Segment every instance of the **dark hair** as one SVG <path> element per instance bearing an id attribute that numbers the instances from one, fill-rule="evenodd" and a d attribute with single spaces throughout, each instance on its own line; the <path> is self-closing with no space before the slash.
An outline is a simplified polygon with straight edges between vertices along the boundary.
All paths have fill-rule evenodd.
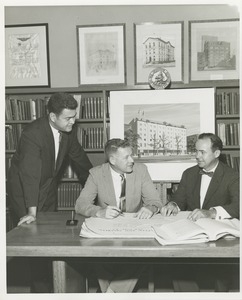
<path id="1" fill-rule="evenodd" d="M 52 112 L 58 115 L 61 114 L 62 110 L 64 109 L 75 110 L 77 107 L 77 102 L 72 95 L 64 93 L 54 93 L 50 98 L 47 105 L 48 111 L 50 113 Z"/>
<path id="2" fill-rule="evenodd" d="M 113 139 L 108 140 L 105 145 L 105 151 L 106 159 L 109 160 L 109 157 L 112 155 L 110 154 L 116 153 L 119 148 L 125 148 L 129 147 L 132 148 L 132 147 L 129 141 L 126 139 L 113 138 Z"/>
<path id="3" fill-rule="evenodd" d="M 211 149 L 212 147 L 213 152 L 217 150 L 218 150 L 222 151 L 223 147 L 223 144 L 221 139 L 216 135 L 212 133 L 203 133 L 198 136 L 198 139 L 210 139 L 212 144 L 212 145 Z"/>

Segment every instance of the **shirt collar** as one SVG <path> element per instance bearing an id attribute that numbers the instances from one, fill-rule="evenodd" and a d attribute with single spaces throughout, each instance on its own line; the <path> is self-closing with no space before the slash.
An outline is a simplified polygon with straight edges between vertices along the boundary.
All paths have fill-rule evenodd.
<path id="1" fill-rule="evenodd" d="M 51 129 L 54 136 L 59 136 L 59 130 L 58 130 L 55 128 L 50 124 Z"/>
<path id="2" fill-rule="evenodd" d="M 214 166 L 216 167 L 214 167 L 208 171 L 204 169 L 203 170 L 203 171 L 208 172 L 215 172 L 215 171 L 217 167 L 219 162 L 216 162 L 218 163 Z"/>
<path id="3" fill-rule="evenodd" d="M 112 176 L 118 178 L 120 178 L 120 175 L 122 175 L 114 170 L 113 169 L 111 166 L 109 166 L 111 171 Z M 124 173 L 125 178 L 126 176 L 126 174 Z"/>

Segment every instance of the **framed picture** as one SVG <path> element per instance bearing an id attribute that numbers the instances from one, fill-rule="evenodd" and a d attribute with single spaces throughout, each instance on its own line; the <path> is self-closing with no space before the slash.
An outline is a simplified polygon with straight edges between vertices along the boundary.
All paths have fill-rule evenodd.
<path id="1" fill-rule="evenodd" d="M 81 26 L 77 26 L 78 54 L 79 78 L 79 85 L 101 84 L 126 84 L 125 51 L 125 24 L 112 24 L 110 25 L 101 25 Z"/>
<path id="2" fill-rule="evenodd" d="M 9 25 L 5 26 L 5 83 L 6 87 L 48 87 L 50 86 L 49 63 L 48 36 L 48 24 L 23 24 L 19 25 Z"/>
<path id="3" fill-rule="evenodd" d="M 171 78 L 171 82 L 182 82 L 184 74 L 183 73 L 183 32 L 184 22 L 174 22 L 170 23 L 148 23 L 134 24 L 135 52 L 135 84 L 147 84 L 149 73 L 154 69 L 158 67 L 165 68 L 170 74 Z"/>
<path id="4" fill-rule="evenodd" d="M 240 64 L 239 59 L 240 55 L 239 44 L 239 19 L 229 19 L 227 20 L 223 20 L 189 21 L 189 31 L 190 41 L 189 45 L 190 69 L 190 81 L 200 81 L 223 80 L 239 80 L 239 66 Z"/>
<path id="5" fill-rule="evenodd" d="M 134 152 L 133 152 L 135 161 L 141 162 L 146 164 L 153 180 L 180 180 L 183 171 L 189 167 L 196 164 L 194 153 L 195 153 L 195 143 L 199 134 L 203 132 L 215 132 L 214 107 L 214 88 L 205 88 L 201 89 L 146 90 L 132 91 L 110 91 L 110 138 L 128 138 L 133 146 Z"/>

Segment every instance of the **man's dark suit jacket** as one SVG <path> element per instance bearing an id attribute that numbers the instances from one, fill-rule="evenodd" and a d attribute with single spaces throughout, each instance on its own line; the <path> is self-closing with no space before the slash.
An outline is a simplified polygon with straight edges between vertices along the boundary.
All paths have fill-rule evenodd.
<path id="1" fill-rule="evenodd" d="M 20 218 L 26 214 L 28 207 L 37 206 L 38 211 L 55 211 L 57 203 L 57 182 L 61 172 L 64 161 L 69 157 L 73 163 L 75 170 L 78 174 L 80 181 L 84 184 L 89 174 L 89 170 L 92 166 L 82 147 L 78 142 L 76 128 L 75 124 L 70 133 L 63 133 L 56 163 L 55 162 L 55 154 L 54 137 L 49 122 L 48 117 L 44 117 L 36 120 L 24 128 L 16 152 L 12 158 L 11 165 L 8 176 L 8 194 L 11 207 L 16 215 Z"/>
<path id="2" fill-rule="evenodd" d="M 233 169 L 221 162 L 220 161 L 212 178 L 205 197 L 202 209 L 210 209 L 211 207 L 220 206 L 224 208 L 233 218 L 239 218 L 239 174 Z M 185 210 L 192 211 L 197 208 L 200 208 L 200 194 L 201 176 L 208 176 L 199 174 L 200 169 L 197 165 L 184 171 L 182 177 L 181 181 L 177 190 L 172 198 L 172 201 L 176 202 L 181 210 Z"/>

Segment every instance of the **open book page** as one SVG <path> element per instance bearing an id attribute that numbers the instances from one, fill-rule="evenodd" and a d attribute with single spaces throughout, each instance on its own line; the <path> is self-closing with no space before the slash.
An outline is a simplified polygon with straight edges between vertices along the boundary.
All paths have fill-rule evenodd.
<path id="1" fill-rule="evenodd" d="M 155 215 L 148 219 L 138 219 L 134 214 L 130 214 L 126 213 L 122 216 L 118 216 L 117 218 L 111 219 L 98 218 L 94 217 L 86 218 L 83 224 L 80 232 L 80 236 L 90 238 L 146 238 L 154 238 L 154 231 L 152 228 L 154 225 L 161 226 L 162 224 L 174 222 L 176 220 L 187 218 L 189 212 L 181 212 L 176 216 L 165 217 L 160 214 Z"/>
<path id="2" fill-rule="evenodd" d="M 198 219 L 195 223 L 204 229 L 208 236 L 210 241 L 214 241 L 220 238 L 225 236 L 230 235 L 237 237 L 241 236 L 240 235 L 240 223 L 238 219 L 228 219 L 219 221 L 207 218 L 200 218 L 202 219 Z"/>
<path id="3" fill-rule="evenodd" d="M 182 219 L 171 223 L 165 224 L 161 226 L 154 226 L 153 228 L 155 232 L 155 237 L 157 241 L 164 245 L 167 244 L 174 244 L 202 242 L 208 241 L 208 237 L 204 229 L 199 226 L 194 222 L 191 221 L 187 219 Z"/>
<path id="4" fill-rule="evenodd" d="M 159 226 L 154 226 L 155 236 L 156 240 L 163 245 L 181 244 L 196 243 L 214 241 L 222 237 L 230 234 L 236 237 L 240 237 L 239 226 L 239 220 L 236 219 L 219 221 L 207 218 L 202 218 L 194 222 L 187 219 L 183 219 L 170 223 Z"/>

